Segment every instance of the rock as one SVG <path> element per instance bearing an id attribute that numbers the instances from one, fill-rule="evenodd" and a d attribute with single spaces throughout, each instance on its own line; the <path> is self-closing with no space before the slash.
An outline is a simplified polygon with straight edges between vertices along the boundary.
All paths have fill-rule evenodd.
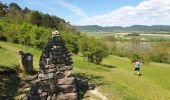
<path id="1" fill-rule="evenodd" d="M 29 100 L 41 100 L 40 96 L 38 95 L 31 95 L 29 98 Z"/>
<path id="2" fill-rule="evenodd" d="M 57 95 L 55 93 L 51 98 L 51 100 L 58 100 L 57 97 Z"/>
<path id="3" fill-rule="evenodd" d="M 41 80 L 45 80 L 45 77 L 43 73 L 39 73 L 41 74 L 38 74 L 38 79 Z"/>
<path id="4" fill-rule="evenodd" d="M 59 91 L 63 93 L 73 93 L 77 90 L 76 89 L 75 85 L 59 85 Z"/>
<path id="5" fill-rule="evenodd" d="M 46 71 L 49 73 L 55 73 L 57 69 L 56 68 L 53 68 Z"/>
<path id="6" fill-rule="evenodd" d="M 44 80 L 53 78 L 54 74 L 55 73 L 51 73 L 43 74 L 45 73 L 40 73 L 38 76 L 39 80 Z"/>
<path id="7" fill-rule="evenodd" d="M 47 65 L 50 65 L 51 64 L 51 60 L 52 59 L 48 58 L 46 60 Z"/>
<path id="8" fill-rule="evenodd" d="M 72 65 L 73 63 L 73 61 L 70 61 L 66 62 L 66 65 Z"/>
<path id="9" fill-rule="evenodd" d="M 40 96 L 41 100 L 47 100 L 48 93 L 47 92 L 43 92 Z"/>
<path id="10" fill-rule="evenodd" d="M 38 89 L 38 94 L 40 94 L 44 91 L 42 89 Z"/>
<path id="11" fill-rule="evenodd" d="M 39 94 L 38 91 L 39 86 L 35 85 L 34 84 L 31 88 L 31 93 L 37 95 Z"/>
<path id="12" fill-rule="evenodd" d="M 36 79 L 37 77 L 38 79 L 38 75 L 33 75 L 35 76 L 26 76 L 24 79 L 24 81 L 31 81 Z"/>
<path id="13" fill-rule="evenodd" d="M 60 79 L 65 77 L 63 73 L 61 72 L 56 72 L 54 75 L 54 79 Z"/>
<path id="14" fill-rule="evenodd" d="M 64 64 L 56 64 L 56 67 L 58 68 L 62 68 L 66 65 Z"/>
<path id="15" fill-rule="evenodd" d="M 51 92 L 50 85 L 48 80 L 44 80 L 46 81 L 41 81 L 36 83 L 37 91 L 39 90 L 37 89 L 42 89 L 42 90 L 47 92 Z"/>
<path id="16" fill-rule="evenodd" d="M 53 64 L 47 66 L 49 67 L 47 68 L 52 69 L 57 67 L 57 66 Z"/>
<path id="17" fill-rule="evenodd" d="M 47 100 L 51 100 L 51 96 L 49 95 L 48 94 Z"/>
<path id="18" fill-rule="evenodd" d="M 75 78 L 73 77 L 68 78 L 58 79 L 58 85 L 71 85 L 75 83 Z"/>
<path id="19" fill-rule="evenodd" d="M 56 87 L 56 83 L 54 81 L 51 85 L 50 83 L 50 89 L 52 93 L 57 92 Z"/>
<path id="20" fill-rule="evenodd" d="M 63 67 L 62 67 L 58 70 L 63 71 L 67 71 L 72 70 L 72 66 L 65 66 Z"/>
<path id="21" fill-rule="evenodd" d="M 67 71 L 64 72 L 65 77 L 71 77 L 73 75 L 73 71 L 71 70 Z"/>
<path id="22" fill-rule="evenodd" d="M 66 93 L 68 94 L 58 95 L 57 98 L 59 100 L 77 100 L 77 94 L 75 93 Z"/>

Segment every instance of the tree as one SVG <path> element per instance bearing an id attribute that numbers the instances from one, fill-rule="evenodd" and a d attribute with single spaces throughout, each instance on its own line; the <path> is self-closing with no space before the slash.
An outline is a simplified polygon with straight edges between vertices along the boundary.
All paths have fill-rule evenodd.
<path id="1" fill-rule="evenodd" d="M 10 3 L 8 9 L 8 17 L 11 22 L 21 22 L 23 19 L 22 9 L 15 3 Z"/>
<path id="2" fill-rule="evenodd" d="M 99 64 L 103 59 L 104 58 L 107 56 L 108 56 L 109 52 L 109 50 L 106 44 L 106 42 L 105 44 L 102 40 L 96 39 L 93 37 L 88 37 L 84 35 L 79 41 L 79 46 L 80 50 L 84 57 L 87 57 L 88 61 L 92 62 L 93 63 Z"/>
<path id="3" fill-rule="evenodd" d="M 60 32 L 62 37 L 66 43 L 67 48 L 73 53 L 76 54 L 79 52 L 78 43 L 77 41 L 79 40 L 79 36 L 75 33 L 69 32 L 70 33 L 62 31 Z"/>
<path id="4" fill-rule="evenodd" d="M 37 11 L 34 11 L 30 13 L 30 20 L 29 18 L 30 23 L 34 24 L 35 25 L 41 26 L 42 24 L 42 18 L 43 18 L 41 13 Z"/>
<path id="5" fill-rule="evenodd" d="M 0 2 L 0 18 L 5 17 L 7 12 L 7 8 L 9 8 L 7 6 Z"/>

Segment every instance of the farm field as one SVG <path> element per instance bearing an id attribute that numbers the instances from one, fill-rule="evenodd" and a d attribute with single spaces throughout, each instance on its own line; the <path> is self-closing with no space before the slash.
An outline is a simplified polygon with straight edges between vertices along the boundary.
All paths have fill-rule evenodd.
<path id="1" fill-rule="evenodd" d="M 87 35 L 92 36 L 99 38 L 102 38 L 108 36 L 114 37 L 116 39 L 120 39 L 121 37 L 121 40 L 129 40 L 133 37 L 135 36 L 128 36 L 128 34 L 133 34 L 130 32 L 126 33 L 122 33 L 110 32 L 86 32 Z M 143 39 L 145 41 L 152 41 L 165 42 L 170 41 L 170 34 L 163 34 L 159 33 L 161 34 L 156 33 L 158 34 L 146 33 L 148 34 L 144 33 L 140 33 L 139 35 L 141 39 Z"/>
<path id="2" fill-rule="evenodd" d="M 110 100 L 169 100 L 170 98 L 170 79 L 169 75 L 170 71 L 170 64 L 164 64 L 151 62 L 150 64 L 144 65 L 142 67 L 142 75 L 138 77 L 139 76 L 135 76 L 133 71 L 134 69 L 129 59 L 125 58 L 118 57 L 111 55 L 105 59 L 104 60 L 100 65 L 93 64 L 86 61 L 79 55 L 75 55 L 73 56 L 74 62 L 74 71 L 76 76 L 77 74 L 77 77 L 85 78 L 89 80 L 89 86 L 92 88 L 97 88 L 99 92 Z M 38 67 L 38 63 L 41 52 L 41 51 L 36 49 L 25 47 L 21 45 L 17 45 L 12 43 L 6 42 L 0 42 L 0 66 L 9 67 L 14 67 L 18 65 L 16 54 L 16 50 L 21 50 L 32 53 L 34 56 L 34 67 L 37 71 Z M 99 97 L 88 91 L 84 94 L 84 99 L 87 100 L 93 99 L 96 100 L 101 100 L 100 95 Z M 3 82 L 1 80 L 0 84 L 0 88 L 2 92 L 0 92 L 0 97 L 6 95 L 5 93 L 12 93 L 9 95 L 14 95 L 13 93 L 19 90 L 11 91 L 9 88 L 8 91 L 4 90 L 3 86 L 5 86 Z"/>

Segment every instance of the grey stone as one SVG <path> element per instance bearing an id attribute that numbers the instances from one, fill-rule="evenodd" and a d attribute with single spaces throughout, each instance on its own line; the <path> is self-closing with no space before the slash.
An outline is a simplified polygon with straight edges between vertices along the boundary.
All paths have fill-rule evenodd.
<path id="1" fill-rule="evenodd" d="M 50 88 L 52 93 L 57 92 L 56 89 L 56 82 L 52 81 L 54 82 L 51 84 L 50 83 Z"/>
<path id="2" fill-rule="evenodd" d="M 65 77 L 71 77 L 73 75 L 73 71 L 71 70 L 67 71 L 64 72 Z"/>
<path id="3" fill-rule="evenodd" d="M 44 78 L 47 79 L 52 79 L 54 74 L 55 73 L 47 73 L 49 74 L 44 74 Z"/>
<path id="4" fill-rule="evenodd" d="M 61 68 L 65 66 L 65 64 L 56 64 L 56 65 L 57 68 Z"/>
<path id="5" fill-rule="evenodd" d="M 52 73 L 56 72 L 56 68 L 51 68 L 53 69 L 50 69 L 46 72 L 51 73 Z"/>
<path id="6" fill-rule="evenodd" d="M 68 61 L 67 60 L 66 65 L 72 65 L 73 63 L 73 61 Z"/>
<path id="7" fill-rule="evenodd" d="M 39 80 L 44 80 L 53 78 L 54 73 L 50 73 L 44 74 L 45 73 L 40 73 L 38 76 Z"/>
<path id="8" fill-rule="evenodd" d="M 62 67 L 58 70 L 63 71 L 67 71 L 72 70 L 72 66 L 65 66 L 63 67 Z"/>
<path id="9" fill-rule="evenodd" d="M 45 77 L 43 73 L 42 73 L 38 74 L 39 81 L 40 80 L 45 80 Z"/>
<path id="10" fill-rule="evenodd" d="M 65 77 L 63 73 L 64 72 L 56 72 L 54 75 L 54 81 L 56 79 L 60 79 Z"/>
<path id="11" fill-rule="evenodd" d="M 50 58 L 46 58 L 46 62 L 48 66 L 49 65 L 51 64 L 51 59 Z"/>
<path id="12" fill-rule="evenodd" d="M 55 64 L 51 64 L 51 66 L 50 64 L 48 68 L 51 69 L 56 68 L 56 65 Z"/>
<path id="13" fill-rule="evenodd" d="M 31 95 L 29 98 L 29 100 L 41 100 L 40 96 L 38 95 Z"/>
<path id="14" fill-rule="evenodd" d="M 42 89 L 38 89 L 38 94 L 40 94 L 44 91 Z"/>
<path id="15" fill-rule="evenodd" d="M 26 76 L 24 80 L 25 81 L 31 81 L 37 78 L 38 76 L 39 75 L 36 75 L 32 76 Z"/>
<path id="16" fill-rule="evenodd" d="M 68 78 L 58 79 L 58 85 L 71 85 L 75 83 L 75 78 L 73 77 Z"/>
<path id="17" fill-rule="evenodd" d="M 51 98 L 51 100 L 58 100 L 57 97 L 56 93 L 55 95 L 54 93 Z"/>
<path id="18" fill-rule="evenodd" d="M 47 100 L 48 94 L 47 92 L 44 92 L 40 95 L 41 99 L 42 100 Z"/>
<path id="19" fill-rule="evenodd" d="M 51 100 L 51 96 L 49 95 L 48 94 L 47 100 Z"/>
<path id="20" fill-rule="evenodd" d="M 77 90 L 76 89 L 75 85 L 59 85 L 59 92 L 68 93 L 73 93 Z"/>
<path id="21" fill-rule="evenodd" d="M 77 94 L 75 93 L 66 93 L 68 94 L 59 95 L 57 96 L 57 100 L 77 100 Z"/>

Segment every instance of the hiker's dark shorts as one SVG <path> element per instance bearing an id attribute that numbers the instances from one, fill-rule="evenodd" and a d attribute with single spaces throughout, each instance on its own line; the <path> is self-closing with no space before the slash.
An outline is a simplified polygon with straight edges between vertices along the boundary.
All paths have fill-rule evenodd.
<path id="1" fill-rule="evenodd" d="M 137 68 L 136 66 L 135 71 L 140 71 L 140 68 Z"/>

